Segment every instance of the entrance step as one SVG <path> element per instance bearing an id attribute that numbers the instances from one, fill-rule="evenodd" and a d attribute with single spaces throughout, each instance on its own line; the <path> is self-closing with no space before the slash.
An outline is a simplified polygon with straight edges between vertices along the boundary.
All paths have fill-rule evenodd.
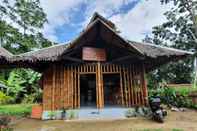
<path id="1" fill-rule="evenodd" d="M 81 119 L 121 119 L 126 118 L 125 116 L 125 112 L 129 109 L 127 108 L 110 108 L 98 109 L 84 108 L 80 108 L 82 109 L 78 110 L 78 118 Z"/>

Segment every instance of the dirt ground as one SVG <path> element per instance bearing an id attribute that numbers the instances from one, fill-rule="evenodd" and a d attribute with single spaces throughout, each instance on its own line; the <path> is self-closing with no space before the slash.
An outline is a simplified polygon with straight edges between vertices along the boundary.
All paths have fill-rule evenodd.
<path id="1" fill-rule="evenodd" d="M 168 111 L 168 115 L 165 120 L 165 123 L 161 124 L 145 118 L 133 118 L 122 120 L 94 120 L 78 121 L 80 120 L 74 121 L 65 121 L 61 120 L 49 121 L 45 121 L 30 119 L 24 119 L 11 126 L 14 128 L 14 131 L 197 131 L 197 111 L 192 110 L 188 110 L 184 112 L 174 112 Z"/>

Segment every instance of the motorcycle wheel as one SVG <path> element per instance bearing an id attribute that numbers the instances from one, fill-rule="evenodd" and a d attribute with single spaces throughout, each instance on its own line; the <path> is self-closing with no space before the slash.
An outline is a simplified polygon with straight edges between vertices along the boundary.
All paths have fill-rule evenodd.
<path id="1" fill-rule="evenodd" d="M 161 123 L 164 123 L 164 118 L 163 114 L 159 113 L 161 114 L 157 114 L 157 121 Z"/>

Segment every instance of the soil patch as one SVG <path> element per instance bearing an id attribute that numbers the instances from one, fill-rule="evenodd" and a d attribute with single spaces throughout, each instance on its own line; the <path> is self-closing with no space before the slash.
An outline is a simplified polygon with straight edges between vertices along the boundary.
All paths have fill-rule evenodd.
<path id="1" fill-rule="evenodd" d="M 188 110 L 184 112 L 174 112 L 168 111 L 168 115 L 165 120 L 165 123 L 161 124 L 145 118 L 134 118 L 122 120 L 101 120 L 93 121 L 95 120 L 89 121 L 65 121 L 61 120 L 49 121 L 45 121 L 30 119 L 26 119 L 19 122 L 11 126 L 13 127 L 15 131 L 67 131 L 157 131 L 155 130 L 150 130 L 153 129 L 158 129 L 158 131 L 197 131 L 197 111 L 193 110 Z"/>

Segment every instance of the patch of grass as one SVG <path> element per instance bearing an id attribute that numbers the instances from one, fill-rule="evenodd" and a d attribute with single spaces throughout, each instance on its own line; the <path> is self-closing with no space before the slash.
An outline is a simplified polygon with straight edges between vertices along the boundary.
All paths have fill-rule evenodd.
<path id="1" fill-rule="evenodd" d="M 139 131 L 164 131 L 161 129 L 143 129 L 141 130 L 136 130 Z"/>
<path id="2" fill-rule="evenodd" d="M 31 112 L 32 104 L 13 104 L 11 105 L 1 105 L 0 108 L 0 115 L 4 115 L 15 116 L 19 116 L 23 117 L 21 116 L 26 116 L 30 114 Z"/>
<path id="3" fill-rule="evenodd" d="M 179 92 L 177 93 L 182 92 L 188 93 L 195 92 L 197 91 L 197 88 L 184 86 L 182 87 L 170 86 L 170 88 L 174 88 L 176 92 Z"/>
<path id="4" fill-rule="evenodd" d="M 185 131 L 182 129 L 172 129 L 172 131 Z"/>
<path id="5" fill-rule="evenodd" d="M 139 131 L 165 131 L 162 129 L 143 129 L 141 130 L 136 130 Z M 182 129 L 175 129 L 175 128 L 170 131 L 185 131 Z"/>

